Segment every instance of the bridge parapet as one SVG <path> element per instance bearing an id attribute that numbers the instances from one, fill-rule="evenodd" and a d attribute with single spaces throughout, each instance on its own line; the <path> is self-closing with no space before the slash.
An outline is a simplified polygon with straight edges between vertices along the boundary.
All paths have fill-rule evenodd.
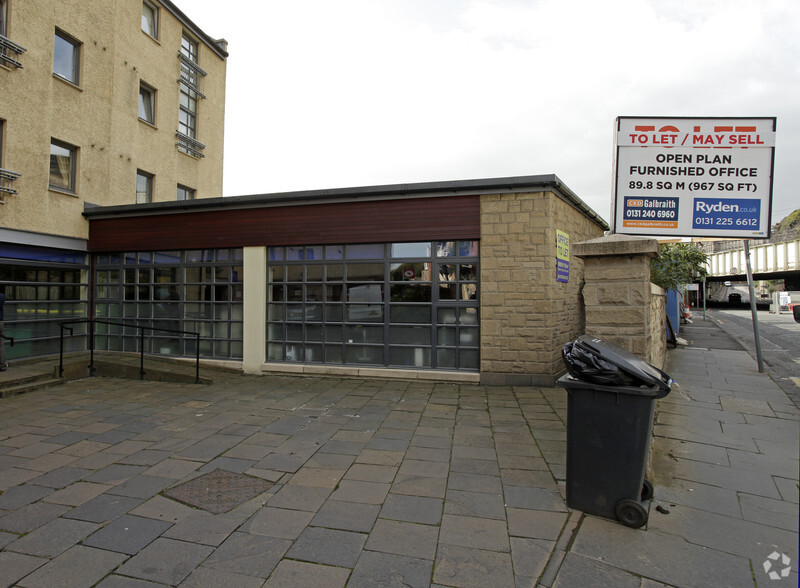
<path id="1" fill-rule="evenodd" d="M 753 274 L 780 273 L 785 272 L 800 271 L 800 237 L 796 239 L 779 243 L 767 243 L 751 246 L 751 263 Z M 735 276 L 745 274 L 746 260 L 742 242 L 741 248 L 709 253 L 707 266 L 709 277 L 716 277 Z"/>

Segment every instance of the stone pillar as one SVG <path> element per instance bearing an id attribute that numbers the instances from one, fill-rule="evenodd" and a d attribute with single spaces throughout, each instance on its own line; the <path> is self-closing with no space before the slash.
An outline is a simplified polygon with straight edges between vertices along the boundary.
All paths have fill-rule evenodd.
<path id="1" fill-rule="evenodd" d="M 665 355 L 666 343 L 663 311 L 662 290 L 650 283 L 650 260 L 658 254 L 659 244 L 654 238 L 613 234 L 576 244 L 573 248 L 574 255 L 583 259 L 585 283 L 583 289 L 586 318 L 586 333 L 604 339 L 632 352 L 657 367 L 662 367 Z"/>

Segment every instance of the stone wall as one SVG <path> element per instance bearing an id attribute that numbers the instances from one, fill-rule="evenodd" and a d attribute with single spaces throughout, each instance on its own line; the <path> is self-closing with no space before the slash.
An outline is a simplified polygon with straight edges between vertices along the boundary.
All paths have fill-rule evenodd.
<path id="1" fill-rule="evenodd" d="M 665 326 L 665 299 L 663 290 L 650 283 L 650 261 L 658 253 L 658 242 L 654 239 L 632 236 L 611 235 L 577 244 L 574 254 L 583 259 L 585 280 L 583 292 L 586 315 L 586 333 L 619 345 L 658 367 L 662 367 L 666 355 Z"/>
<path id="2" fill-rule="evenodd" d="M 650 319 L 650 329 L 649 336 L 650 340 L 649 351 L 649 357 L 644 357 L 645 360 L 662 370 L 666 359 L 666 294 L 664 290 L 655 284 L 651 284 Z"/>
<path id="3" fill-rule="evenodd" d="M 570 234 L 570 242 L 574 243 L 602 235 L 603 229 L 579 210 L 551 191 L 542 192 L 487 195 L 481 198 L 481 379 L 486 384 L 551 385 L 564 370 L 560 352 L 563 344 L 583 333 L 583 303 L 581 297 L 583 262 L 575 257 L 571 258 L 569 282 L 556 282 L 556 229 Z"/>

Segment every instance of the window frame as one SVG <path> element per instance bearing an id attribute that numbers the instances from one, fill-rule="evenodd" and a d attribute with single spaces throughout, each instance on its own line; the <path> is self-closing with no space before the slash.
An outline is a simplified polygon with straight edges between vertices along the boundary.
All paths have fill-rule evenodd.
<path id="1" fill-rule="evenodd" d="M 189 60 L 195 64 L 199 64 L 199 51 L 200 43 L 184 31 L 182 35 L 180 53 Z"/>
<path id="2" fill-rule="evenodd" d="M 68 193 L 73 195 L 77 194 L 77 181 L 78 159 L 79 147 L 51 137 L 50 148 L 50 170 L 48 178 L 48 188 L 56 191 Z M 59 156 L 53 154 L 53 147 L 67 150 L 69 153 L 69 169 L 68 186 L 53 183 L 53 158 Z M 62 177 L 64 172 L 60 170 Z M 58 167 L 61 167 L 59 163 Z"/>
<path id="3" fill-rule="evenodd" d="M 54 36 L 53 69 L 53 74 L 58 78 L 76 86 L 80 85 L 80 76 L 81 70 L 80 63 L 82 43 L 78 40 L 61 29 L 56 28 Z M 71 66 L 71 71 L 69 76 L 57 70 L 57 61 L 59 54 L 59 48 L 58 41 L 60 40 L 72 47 Z"/>
<path id="4" fill-rule="evenodd" d="M 7 33 L 8 25 L 8 8 L 9 0 L 0 0 L 0 36 L 8 37 Z"/>
<path id="5" fill-rule="evenodd" d="M 151 125 L 155 127 L 156 121 L 156 96 L 157 92 L 156 89 L 140 80 L 139 91 L 139 103 L 138 105 L 139 109 L 138 116 L 139 120 Z M 143 95 L 149 96 L 150 108 L 150 119 L 143 115 L 143 106 L 145 106 L 143 100 Z"/>
<path id="6" fill-rule="evenodd" d="M 480 240 L 449 240 L 432 242 L 288 246 L 269 246 L 266 265 L 267 304 L 266 313 L 266 361 L 357 366 L 397 369 L 452 370 L 477 373 L 480 369 Z"/>
<path id="7" fill-rule="evenodd" d="M 155 175 L 140 169 L 137 169 L 136 178 L 136 204 L 148 204 L 153 202 L 154 182 Z M 145 190 L 140 192 L 140 178 L 144 179 L 145 183 Z M 146 199 L 143 200 L 140 196 L 140 194 L 144 194 Z"/>
<path id="8" fill-rule="evenodd" d="M 183 82 L 180 82 L 179 97 L 179 121 L 178 132 L 192 139 L 197 139 L 198 96 L 196 91 Z M 186 98 L 186 106 L 184 106 L 184 95 Z"/>
<path id="9" fill-rule="evenodd" d="M 159 33 L 160 15 L 159 6 L 148 0 L 143 0 L 142 7 L 142 11 L 141 30 L 150 37 L 155 40 L 159 40 Z M 149 9 L 152 14 L 152 32 L 145 28 L 146 21 L 145 14 L 145 9 Z"/>
<path id="10" fill-rule="evenodd" d="M 196 199 L 196 190 L 187 186 L 181 184 L 177 184 L 177 200 L 180 201 L 192 200 Z M 181 193 L 185 194 L 183 198 L 181 198 Z"/>

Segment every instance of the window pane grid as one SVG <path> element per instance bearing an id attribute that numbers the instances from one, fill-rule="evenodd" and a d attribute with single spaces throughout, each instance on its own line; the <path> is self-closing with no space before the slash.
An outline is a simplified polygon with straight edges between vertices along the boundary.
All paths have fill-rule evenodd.
<path id="1" fill-rule="evenodd" d="M 268 249 L 267 276 L 267 361 L 346 364 L 431 369 L 478 370 L 478 322 L 459 324 L 460 310 L 469 310 L 475 322 L 478 316 L 477 241 L 274 247 Z M 451 311 L 453 324 L 450 331 L 437 323 L 440 302 L 452 308 L 442 313 L 442 322 Z"/>
<path id="2" fill-rule="evenodd" d="M 96 300 L 96 318 L 131 320 L 142 326 L 200 333 L 200 354 L 205 357 L 241 360 L 243 344 L 243 269 L 240 264 L 242 253 L 240 249 L 230 250 L 204 250 L 125 253 L 114 257 L 100 256 L 95 257 Z M 171 355 L 194 355 L 198 347 L 194 335 L 159 331 L 145 331 L 145 351 Z M 109 333 L 98 345 L 97 349 L 138 351 L 138 333 L 136 328 L 125 327 Z"/>
<path id="3" fill-rule="evenodd" d="M 75 264 L 28 262 L 21 266 L 5 261 L 0 267 L 0 284 L 7 298 L 4 309 L 5 335 L 15 338 L 14 346 L 6 345 L 7 359 L 25 358 L 58 353 L 61 329 L 57 322 L 66 320 L 83 319 L 88 316 L 88 284 L 89 272 L 83 255 L 80 263 Z M 72 333 L 64 332 L 65 351 L 82 351 L 86 349 L 86 324 L 74 324 Z"/>

